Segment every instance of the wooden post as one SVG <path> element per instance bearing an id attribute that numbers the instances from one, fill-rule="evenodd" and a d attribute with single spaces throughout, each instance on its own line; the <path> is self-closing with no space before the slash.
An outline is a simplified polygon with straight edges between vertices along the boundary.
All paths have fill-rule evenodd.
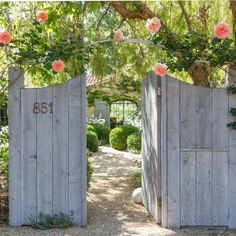
<path id="1" fill-rule="evenodd" d="M 21 200 L 20 196 L 21 190 L 21 172 L 20 168 L 21 160 L 21 138 L 20 140 L 21 135 L 20 128 L 21 124 L 20 119 L 20 93 L 21 95 L 20 89 L 24 87 L 24 72 L 22 68 L 16 67 L 10 67 L 8 71 L 9 82 L 9 86 L 8 90 L 9 92 L 8 107 L 9 131 L 10 140 L 9 145 L 9 224 L 12 226 L 21 226 Z"/>

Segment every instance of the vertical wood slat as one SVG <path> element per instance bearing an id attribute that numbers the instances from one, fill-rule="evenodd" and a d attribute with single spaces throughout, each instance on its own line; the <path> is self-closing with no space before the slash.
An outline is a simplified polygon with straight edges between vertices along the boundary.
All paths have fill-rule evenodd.
<path id="1" fill-rule="evenodd" d="M 162 192 L 162 227 L 168 227 L 168 200 L 167 202 L 168 196 L 168 180 L 167 159 L 167 85 L 168 77 L 167 76 L 163 77 L 162 76 L 161 87 L 161 95 L 162 93 L 161 100 L 161 174 L 162 178 L 161 182 Z"/>
<path id="2" fill-rule="evenodd" d="M 149 107 L 148 98 L 149 86 L 148 75 L 146 75 L 142 82 L 142 141 L 143 139 L 142 144 L 141 154 L 143 159 L 142 164 L 142 188 L 143 202 L 146 208 L 149 209 L 148 194 L 148 188 L 149 190 L 148 184 L 149 184 L 147 172 L 149 160 L 149 151 L 148 146 L 150 142 L 150 139 L 148 129 L 148 123 Z"/>
<path id="3" fill-rule="evenodd" d="M 44 113 L 39 112 L 37 115 L 37 217 L 41 212 L 45 215 L 52 215 L 52 156 L 52 124 L 53 114 L 49 111 Z M 47 104 L 50 104 L 52 101 L 52 89 L 50 86 L 49 88 L 37 89 L 37 102 L 41 104 L 46 102 L 46 107 L 50 109 Z"/>
<path id="4" fill-rule="evenodd" d="M 21 171 L 20 167 L 21 159 L 21 127 L 20 125 L 21 121 L 20 114 L 21 116 L 20 93 L 20 89 L 24 87 L 24 72 L 22 68 L 16 67 L 10 67 L 8 71 L 9 83 L 8 94 L 9 92 L 8 107 L 8 120 L 10 141 L 9 142 L 9 226 L 20 226 L 21 224 Z"/>
<path id="5" fill-rule="evenodd" d="M 143 81 L 143 87 L 142 94 L 143 102 L 142 106 L 143 110 L 143 139 L 144 139 L 142 151 L 143 163 L 142 167 L 143 169 L 142 173 L 143 183 L 143 192 L 144 204 L 150 213 L 156 221 L 158 220 L 157 191 L 158 179 L 157 174 L 158 176 L 157 169 L 157 109 L 156 111 L 157 105 L 157 76 L 153 72 L 149 72 Z"/>
<path id="6" fill-rule="evenodd" d="M 73 212 L 74 223 L 81 226 L 82 221 L 82 217 L 85 217 L 82 213 L 82 203 L 84 195 L 84 191 L 86 186 L 82 186 L 82 179 L 84 179 L 84 169 L 86 169 L 86 165 L 83 165 L 84 159 L 86 159 L 85 154 L 85 146 L 81 139 L 81 135 L 83 131 L 81 127 L 85 126 L 84 117 L 84 113 L 81 111 L 85 108 L 84 99 L 82 101 L 82 94 L 83 94 L 82 90 L 86 89 L 82 85 L 84 78 L 80 77 L 76 79 L 70 80 L 68 85 L 69 87 L 69 212 Z"/>
<path id="7" fill-rule="evenodd" d="M 195 86 L 181 82 L 180 83 L 180 145 L 182 149 L 195 149 L 196 147 L 196 129 L 195 124 L 196 126 L 196 120 L 195 95 Z"/>
<path id="8" fill-rule="evenodd" d="M 161 201 L 162 197 L 162 186 L 161 179 L 162 181 L 161 170 L 161 96 L 162 95 L 158 94 L 158 89 L 160 92 L 161 88 L 161 78 L 159 75 L 157 79 L 156 95 L 157 99 L 156 100 L 157 112 L 156 117 L 157 115 L 157 124 L 156 128 L 154 125 L 154 128 L 156 132 L 156 136 L 157 154 L 157 161 L 156 159 L 157 165 L 157 223 L 160 224 L 161 224 L 162 220 L 162 205 Z"/>
<path id="9" fill-rule="evenodd" d="M 213 142 L 213 149 L 228 149 L 228 134 L 229 130 L 227 127 L 228 119 L 229 115 L 228 110 L 228 94 L 226 89 L 212 89 L 213 91 Z"/>
<path id="10" fill-rule="evenodd" d="M 218 226 L 227 226 L 228 224 L 228 171 L 228 152 L 213 152 L 213 225 Z"/>
<path id="11" fill-rule="evenodd" d="M 236 171 L 236 130 L 229 129 L 229 159 L 228 163 L 229 167 L 229 224 L 228 222 L 229 228 L 236 228 L 236 186 L 235 188 Z M 235 94 L 229 94 L 229 106 L 228 110 L 229 110 L 236 107 L 236 98 Z M 230 115 L 229 118 L 229 122 L 235 121 L 235 117 L 234 117 Z"/>
<path id="12" fill-rule="evenodd" d="M 180 98 L 179 81 L 169 77 L 167 87 L 167 108 L 168 112 L 167 119 L 167 123 L 168 129 L 167 127 L 168 157 L 168 161 L 167 159 L 168 165 L 168 228 L 180 228 L 180 153 L 179 151 L 180 147 L 179 130 L 179 126 L 180 106 L 179 108 L 180 103 L 179 98 Z"/>
<path id="13" fill-rule="evenodd" d="M 213 223 L 213 193 L 212 172 L 212 152 L 210 151 L 207 151 L 203 152 L 196 152 L 197 168 L 197 221 L 197 225 L 204 226 L 211 226 Z"/>
<path id="14" fill-rule="evenodd" d="M 212 119 L 213 115 L 212 106 L 212 89 L 208 88 L 198 87 L 196 87 L 196 117 L 197 121 L 196 128 L 196 135 L 197 135 L 196 139 L 197 143 L 196 147 L 200 149 L 212 149 L 213 145 L 212 144 Z"/>
<path id="15" fill-rule="evenodd" d="M 68 156 L 68 122 L 69 124 L 68 115 L 68 84 L 66 83 L 53 87 L 53 110 L 54 108 L 53 115 L 53 214 L 63 213 L 69 215 L 68 199 L 69 185 L 68 187 L 69 180 L 68 173 L 69 169 Z"/>
<path id="16" fill-rule="evenodd" d="M 158 78 L 153 72 L 149 74 L 149 91 L 148 95 L 149 115 L 148 117 L 149 121 L 149 133 L 150 137 L 149 156 L 149 168 L 150 169 L 146 170 L 148 175 L 149 175 L 149 188 L 150 208 L 149 210 L 156 221 L 158 222 L 159 218 L 158 213 L 158 190 L 159 180 L 158 175 L 159 177 L 158 168 L 158 142 L 157 135 L 158 123 L 157 111 L 158 113 L 157 98 L 157 88 Z"/>
<path id="17" fill-rule="evenodd" d="M 82 191 L 81 189 L 82 198 L 81 202 L 82 208 L 81 215 L 82 213 L 81 226 L 86 226 L 87 224 L 87 166 L 86 147 L 86 78 L 85 76 L 81 76 L 81 88 L 80 86 L 81 94 L 81 134 L 80 138 L 81 142 L 81 149 L 80 151 L 81 153 L 82 178 Z"/>
<path id="18" fill-rule="evenodd" d="M 22 224 L 26 225 L 31 223 L 30 218 L 36 219 L 37 215 L 36 210 L 37 195 L 36 197 L 37 171 L 36 165 L 37 163 L 36 132 L 36 116 L 33 112 L 34 103 L 37 101 L 36 94 L 36 90 L 28 89 L 22 89 L 21 92 L 21 198 L 22 220 Z"/>
<path id="19" fill-rule="evenodd" d="M 194 152 L 181 152 L 181 225 L 184 226 L 195 226 L 196 224 L 196 200 L 197 202 L 196 195 L 196 153 Z"/>

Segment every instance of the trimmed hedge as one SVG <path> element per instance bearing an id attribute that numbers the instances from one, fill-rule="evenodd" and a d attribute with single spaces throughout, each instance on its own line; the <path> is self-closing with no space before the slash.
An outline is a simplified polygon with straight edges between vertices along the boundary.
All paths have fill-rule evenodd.
<path id="1" fill-rule="evenodd" d="M 127 147 L 129 151 L 136 153 L 140 153 L 141 149 L 141 134 L 140 132 L 136 132 L 128 136 L 127 141 Z"/>
<path id="2" fill-rule="evenodd" d="M 97 132 L 96 131 L 96 130 L 92 125 L 88 124 L 86 126 L 86 130 L 89 131 Z"/>
<path id="3" fill-rule="evenodd" d="M 90 186 L 90 182 L 93 172 L 93 168 L 89 159 L 89 156 L 91 156 L 91 154 L 88 148 L 87 149 L 86 153 L 87 157 L 87 188 L 88 190 Z"/>
<path id="4" fill-rule="evenodd" d="M 92 131 L 89 129 L 88 128 L 86 132 L 87 138 L 87 147 L 90 151 L 95 152 L 99 151 L 98 150 L 98 137 L 96 133 L 97 132 Z"/>
<path id="5" fill-rule="evenodd" d="M 89 124 L 89 126 L 92 126 L 95 130 L 98 136 L 99 143 L 100 145 L 109 144 L 109 139 L 110 129 L 107 127 L 101 124 L 95 123 L 97 124 Z"/>
<path id="6" fill-rule="evenodd" d="M 110 138 L 110 143 L 111 147 L 112 147 L 118 150 L 126 150 L 127 148 L 127 139 L 130 134 L 137 132 L 139 132 L 139 129 L 136 127 L 132 125 L 122 125 L 113 129 L 110 133 L 109 140 Z"/>

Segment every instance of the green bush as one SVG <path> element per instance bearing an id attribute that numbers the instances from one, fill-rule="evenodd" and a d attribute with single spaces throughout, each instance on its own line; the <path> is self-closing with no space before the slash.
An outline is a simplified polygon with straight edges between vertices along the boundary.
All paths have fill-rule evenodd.
<path id="1" fill-rule="evenodd" d="M 99 143 L 100 145 L 109 144 L 109 139 L 110 129 L 107 127 L 101 124 L 95 123 L 97 124 L 89 124 L 89 126 L 91 126 L 95 129 L 98 136 Z"/>
<path id="2" fill-rule="evenodd" d="M 90 186 L 90 182 L 93 172 L 93 168 L 90 161 L 89 162 L 89 158 L 87 158 L 87 188 L 88 190 Z"/>
<path id="3" fill-rule="evenodd" d="M 96 133 L 96 132 L 89 130 L 88 129 L 86 133 L 87 135 L 87 147 L 90 151 L 95 152 L 99 151 L 98 150 L 98 137 Z"/>
<path id="4" fill-rule="evenodd" d="M 89 131 L 97 132 L 96 131 L 96 130 L 92 125 L 88 124 L 86 126 L 86 130 Z"/>
<path id="5" fill-rule="evenodd" d="M 134 178 L 134 187 L 136 188 L 141 187 L 141 179 L 142 177 L 141 172 L 136 172 L 133 174 Z"/>
<path id="6" fill-rule="evenodd" d="M 140 153 L 141 149 L 141 133 L 139 132 L 135 132 L 128 136 L 127 141 L 127 146 L 128 150 L 134 153 Z"/>
<path id="7" fill-rule="evenodd" d="M 40 213 L 36 220 L 35 218 L 31 217 L 29 219 L 31 224 L 34 229 L 45 230 L 55 228 L 60 228 L 64 229 L 73 226 L 73 212 L 71 212 L 71 215 L 67 215 L 63 213 L 56 214 L 52 216 L 48 215 L 43 215 L 45 214 Z"/>
<path id="8" fill-rule="evenodd" d="M 109 140 L 110 138 L 110 143 L 111 147 L 112 147 L 118 150 L 126 150 L 127 148 L 127 139 L 130 134 L 134 133 L 139 131 L 140 130 L 136 127 L 132 125 L 122 125 L 113 129 L 110 133 Z"/>
<path id="9" fill-rule="evenodd" d="M 8 128 L 7 126 L 5 127 L 1 127 L 0 134 L 0 174 L 2 174 L 6 176 L 8 175 L 8 147 L 9 137 L 8 132 Z"/>

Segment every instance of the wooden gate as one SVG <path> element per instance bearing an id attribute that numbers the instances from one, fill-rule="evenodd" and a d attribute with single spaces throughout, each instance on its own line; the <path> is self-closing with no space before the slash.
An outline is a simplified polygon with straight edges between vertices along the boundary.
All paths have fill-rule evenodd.
<path id="1" fill-rule="evenodd" d="M 176 228 L 188 226 L 225 226 L 231 228 L 236 228 L 236 131 L 227 128 L 227 123 L 232 119 L 229 115 L 230 107 L 236 107 L 236 96 L 228 94 L 226 89 L 214 89 L 194 86 L 167 76 L 159 78 L 151 72 L 144 78 L 142 87 L 143 109 L 143 186 L 144 204 L 156 220 L 161 222 L 163 227 Z M 160 204 L 158 206 L 159 198 L 161 198 Z"/>
<path id="2" fill-rule="evenodd" d="M 10 136 L 9 157 L 9 222 L 11 226 L 27 225 L 31 223 L 30 218 L 37 219 L 40 213 L 47 215 L 51 215 L 62 213 L 69 215 L 73 214 L 74 223 L 80 225 L 86 225 L 87 220 L 86 193 L 86 147 L 85 124 L 86 90 L 84 77 L 80 77 L 52 87 L 37 89 L 24 89 L 24 73 L 22 69 L 18 68 L 9 68 L 9 132 Z"/>

